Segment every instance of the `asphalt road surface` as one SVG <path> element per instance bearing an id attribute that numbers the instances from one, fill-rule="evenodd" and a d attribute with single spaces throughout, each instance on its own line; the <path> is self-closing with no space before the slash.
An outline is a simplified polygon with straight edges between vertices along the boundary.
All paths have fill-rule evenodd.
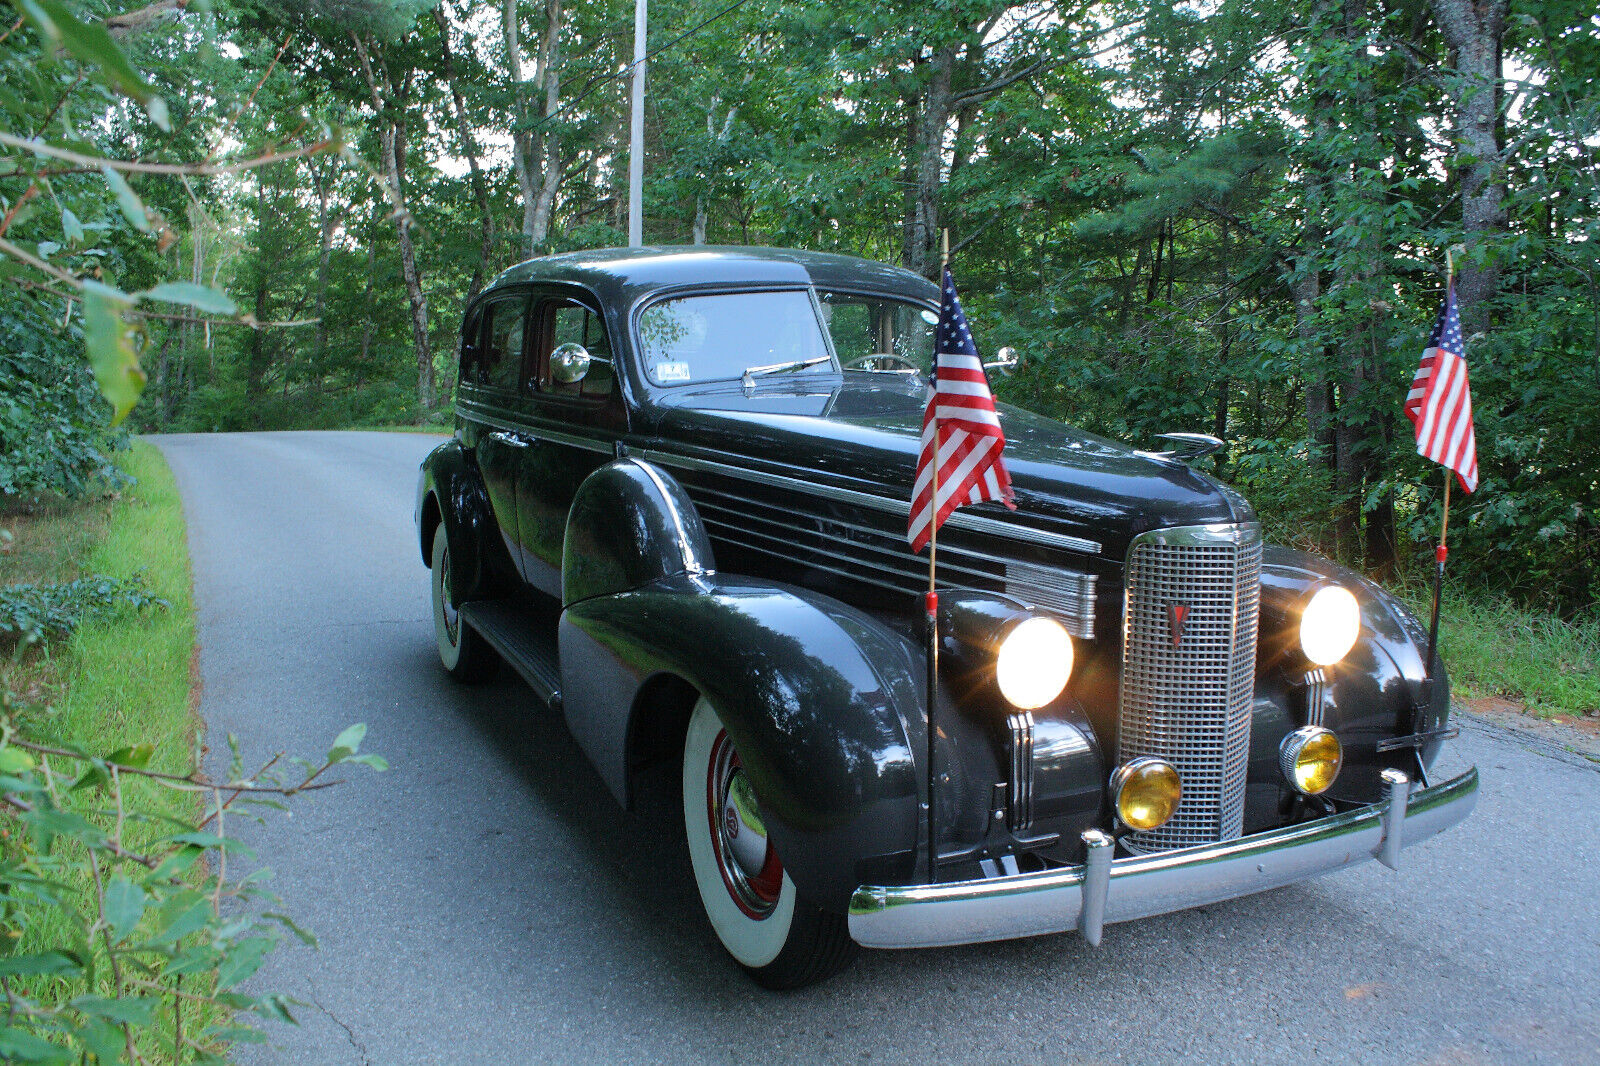
<path id="1" fill-rule="evenodd" d="M 782 996 L 757 989 L 723 954 L 697 906 L 677 811 L 659 800 L 640 814 L 619 810 L 564 729 L 513 679 L 471 689 L 449 682 L 436 663 L 425 572 L 411 519 L 418 462 L 436 441 L 407 434 L 270 433 L 155 438 L 175 470 L 185 503 L 197 586 L 204 718 L 215 760 L 235 733 L 248 756 L 322 753 L 346 724 L 368 723 L 367 747 L 392 763 L 385 775 L 354 769 L 346 784 L 296 803 L 293 815 L 240 829 L 270 868 L 286 909 L 321 938 L 318 950 L 286 942 L 255 983 L 299 998 L 299 1028 L 270 1024 L 265 1047 L 240 1047 L 243 1063 L 779 1062 L 1148 1062 L 1579 1063 L 1600 1061 L 1595 977 L 1600 966 L 1600 766 L 1541 743 L 1468 721 L 1439 769 L 1477 763 L 1484 778 L 1479 810 L 1461 827 L 1407 852 L 1398 875 L 1374 864 L 1254 897 L 1108 929 L 1098 950 L 1072 935 L 929 952 L 866 952 L 850 970 L 820 986 Z"/>

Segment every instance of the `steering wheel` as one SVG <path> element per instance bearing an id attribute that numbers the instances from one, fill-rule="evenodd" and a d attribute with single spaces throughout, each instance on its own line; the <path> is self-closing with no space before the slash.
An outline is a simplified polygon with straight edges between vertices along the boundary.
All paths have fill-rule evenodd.
<path id="1" fill-rule="evenodd" d="M 845 369 L 864 369 L 883 371 L 888 369 L 879 365 L 870 366 L 866 364 L 888 362 L 896 364 L 905 369 L 890 371 L 900 373 L 908 372 L 920 375 L 923 371 L 915 362 L 898 354 L 886 353 L 872 353 L 846 361 L 843 365 Z"/>

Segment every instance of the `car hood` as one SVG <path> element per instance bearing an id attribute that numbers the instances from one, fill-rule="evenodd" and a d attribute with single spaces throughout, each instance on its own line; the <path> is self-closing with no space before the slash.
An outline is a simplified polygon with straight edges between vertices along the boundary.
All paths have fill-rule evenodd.
<path id="1" fill-rule="evenodd" d="M 842 383 L 837 375 L 786 379 L 747 390 L 732 382 L 670 391 L 657 397 L 653 430 L 664 449 L 732 465 L 870 494 L 895 501 L 909 500 L 918 451 L 926 392 L 920 385 L 879 375 L 848 374 Z M 1253 509 L 1238 493 L 1181 463 L 1144 456 L 1125 446 L 1007 404 L 997 404 L 1018 510 L 1009 513 L 1001 504 L 982 504 L 967 512 L 1096 542 L 1104 558 L 1122 560 L 1132 537 L 1153 528 L 1255 521 Z"/>

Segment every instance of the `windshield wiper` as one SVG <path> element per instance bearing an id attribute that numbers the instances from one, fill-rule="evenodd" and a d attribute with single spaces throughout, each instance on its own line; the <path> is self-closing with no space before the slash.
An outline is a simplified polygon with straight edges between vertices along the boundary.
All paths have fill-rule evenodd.
<path id="1" fill-rule="evenodd" d="M 823 355 L 809 359 L 788 361 L 780 363 L 746 368 L 741 375 L 742 385 L 746 388 L 753 388 L 755 377 L 792 370 L 797 370 L 827 362 L 831 362 L 833 356 Z"/>

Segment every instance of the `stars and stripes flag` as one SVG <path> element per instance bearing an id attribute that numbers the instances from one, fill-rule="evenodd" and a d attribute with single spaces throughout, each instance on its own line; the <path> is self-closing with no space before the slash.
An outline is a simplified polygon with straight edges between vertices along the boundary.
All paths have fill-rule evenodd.
<path id="1" fill-rule="evenodd" d="M 1415 427 L 1418 454 L 1437 462 L 1454 471 L 1465 491 L 1474 492 L 1478 482 L 1473 420 L 1467 368 L 1464 357 L 1464 344 L 1455 290 L 1452 282 L 1404 404 L 1404 411 Z"/>
<path id="2" fill-rule="evenodd" d="M 996 500 L 1014 509 L 1011 482 L 1002 458 L 1005 442 L 986 375 L 957 296 L 952 274 L 944 270 L 941 312 L 936 334 L 933 390 L 923 420 L 922 442 L 914 483 L 908 535 L 913 553 L 921 551 L 938 525 L 942 525 L 958 506 Z"/>

